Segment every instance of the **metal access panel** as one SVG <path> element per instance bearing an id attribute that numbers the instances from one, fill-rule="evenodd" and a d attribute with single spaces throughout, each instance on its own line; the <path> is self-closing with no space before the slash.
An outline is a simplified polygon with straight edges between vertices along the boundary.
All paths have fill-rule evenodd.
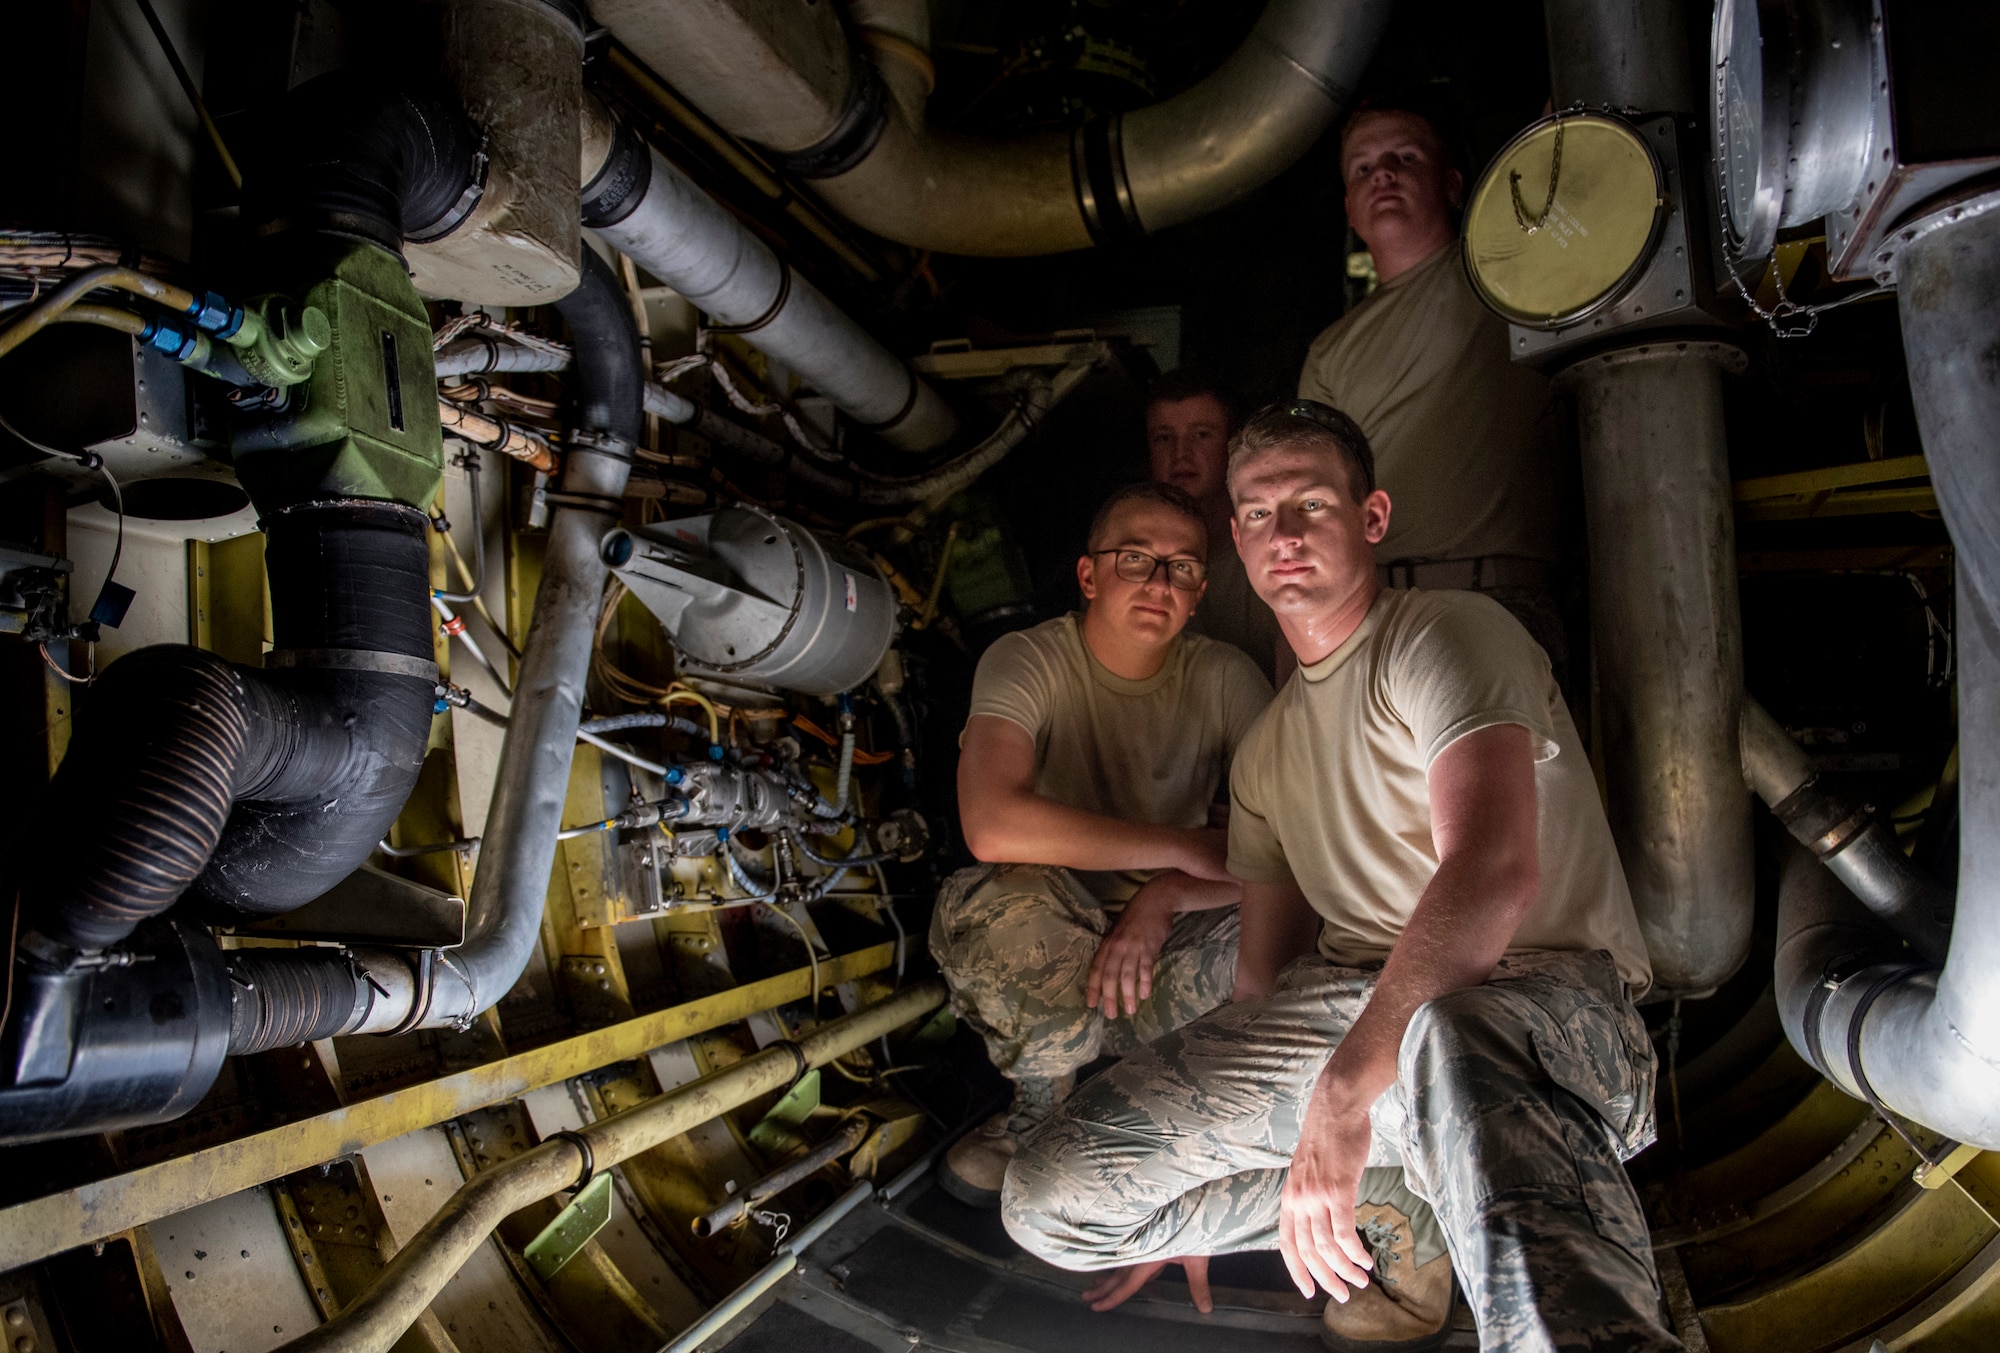
<path id="1" fill-rule="evenodd" d="M 1535 365 L 1554 365 L 1615 339 L 1622 341 L 1641 332 L 1724 327 L 1732 308 L 1719 291 L 1709 248 L 1711 207 L 1699 144 L 1702 133 L 1696 120 L 1663 115 L 1634 122 L 1660 165 L 1668 206 L 1650 257 L 1631 282 L 1603 306 L 1573 323 L 1548 330 L 1509 324 L 1510 351 L 1515 360 Z"/>

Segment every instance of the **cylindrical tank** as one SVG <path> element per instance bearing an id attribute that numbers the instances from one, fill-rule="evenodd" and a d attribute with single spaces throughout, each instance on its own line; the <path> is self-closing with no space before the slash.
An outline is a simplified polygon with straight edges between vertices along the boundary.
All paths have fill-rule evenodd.
<path id="1" fill-rule="evenodd" d="M 859 685 L 874 672 L 894 635 L 897 610 L 894 594 L 872 563 L 850 545 L 755 508 L 738 507 L 699 517 L 609 532 L 603 542 L 605 561 L 662 622 L 674 639 L 684 671 L 815 694 L 835 694 Z"/>

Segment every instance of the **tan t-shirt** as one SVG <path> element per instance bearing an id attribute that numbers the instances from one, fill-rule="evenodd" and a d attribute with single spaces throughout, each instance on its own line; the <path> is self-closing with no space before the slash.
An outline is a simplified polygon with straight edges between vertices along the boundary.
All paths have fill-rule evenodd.
<path id="1" fill-rule="evenodd" d="M 1247 882 L 1296 882 L 1324 921 L 1318 947 L 1333 962 L 1356 964 L 1386 959 L 1437 868 L 1427 776 L 1432 761 L 1455 740 L 1485 727 L 1515 723 L 1529 729 L 1536 756 L 1540 892 L 1509 950 L 1608 950 L 1636 994 L 1651 985 L 1650 963 L 1589 764 L 1542 650 L 1503 606 L 1471 592 L 1384 590 L 1355 633 L 1322 662 L 1302 667 L 1243 742 L 1232 775 L 1229 869 Z"/>
<path id="2" fill-rule="evenodd" d="M 1207 588 L 1186 629 L 1244 651 L 1268 681 L 1272 680 L 1280 630 L 1274 613 L 1252 589 L 1243 564 L 1232 541 L 1226 536 L 1219 542 L 1211 542 Z"/>
<path id="3" fill-rule="evenodd" d="M 994 715 L 1021 725 L 1034 740 L 1037 769 L 1035 793 L 1070 807 L 1133 822 L 1180 827 L 1202 827 L 1240 741 L 1271 698 L 1271 688 L 1244 654 L 1225 644 L 1185 632 L 1176 639 L 1159 673 L 1140 682 L 1119 677 L 1100 664 L 1084 642 L 1078 614 L 1071 614 L 999 638 L 984 654 L 975 673 L 969 716 Z M 1102 902 L 1123 903 L 1156 871 L 1078 872 L 1079 879 Z"/>
<path id="4" fill-rule="evenodd" d="M 1314 340 L 1302 371 L 1299 395 L 1332 405 L 1353 417 L 1370 440 L 1376 459 L 1378 484 L 1392 499 L 1391 526 L 1376 555 L 1380 561 L 1467 559 L 1498 554 L 1556 562 L 1560 408 L 1545 377 L 1509 359 L 1506 325 L 1477 299 L 1463 273 L 1457 248 L 1448 248 L 1388 282 Z"/>

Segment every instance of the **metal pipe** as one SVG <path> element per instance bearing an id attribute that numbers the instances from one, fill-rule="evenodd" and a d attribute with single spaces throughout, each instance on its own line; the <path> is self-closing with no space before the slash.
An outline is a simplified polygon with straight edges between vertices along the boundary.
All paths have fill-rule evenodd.
<path id="1" fill-rule="evenodd" d="M 857 1148 L 867 1134 L 867 1122 L 857 1119 L 798 1160 L 759 1179 L 691 1223 L 693 1234 L 699 1238 L 706 1238 L 736 1224 L 748 1215 L 749 1209 L 765 1202 L 806 1179 L 822 1168 Z"/>
<path id="2" fill-rule="evenodd" d="M 338 1349 L 343 1353 L 383 1353 L 405 1334 L 442 1289 L 507 1216 L 576 1183 L 585 1161 L 575 1141 L 568 1136 L 543 1143 L 478 1175 L 461 1187 L 397 1254 L 371 1288 L 325 1324 L 282 1346 L 289 1353 Z M 870 1007 L 826 1024 L 794 1041 L 776 1043 L 728 1067 L 581 1128 L 595 1170 L 602 1171 L 761 1096 L 787 1089 L 805 1072 L 865 1045 L 942 1004 L 947 994 L 941 981 L 931 980 L 911 986 Z M 822 1233 L 809 1226 L 794 1243 L 793 1253 Z"/>
<path id="3" fill-rule="evenodd" d="M 1704 106 L 1695 67 L 1690 63 L 1683 0 L 1545 0 L 1552 97 L 1556 109 L 1580 105 L 1651 113 L 1692 111 Z"/>
<path id="4" fill-rule="evenodd" d="M 1737 969 L 1749 952 L 1752 918 L 1752 822 L 1737 741 L 1742 665 L 1731 488 L 1724 436 L 1721 373 L 1743 366 L 1742 353 L 1719 343 L 1647 344 L 1590 358 L 1562 374 L 1576 393 L 1590 549 L 1592 619 L 1609 816 L 1654 970 L 1656 992 L 1690 996 L 1711 990 Z"/>
<path id="5" fill-rule="evenodd" d="M 747 1309 L 760 1296 L 797 1268 L 801 1254 L 875 1193 L 872 1185 L 868 1180 L 856 1184 L 793 1239 L 779 1249 L 772 1260 L 664 1349 L 661 1353 L 694 1353 Z"/>
<path id="6" fill-rule="evenodd" d="M 1747 695 L 1742 700 L 1740 723 L 1744 773 L 1754 792 L 1768 804 L 1798 842 L 1808 849 L 1876 915 L 1895 929 L 1927 963 L 1942 964 L 1950 943 L 1951 894 L 1911 861 L 1874 808 L 1822 789 L 1807 757 L 1763 706 Z"/>
<path id="7" fill-rule="evenodd" d="M 924 453 L 944 445 L 958 432 L 957 416 L 934 389 L 783 260 L 744 224 L 624 126 L 605 127 L 611 116 L 594 100 L 585 99 L 584 153 L 603 157 L 585 166 L 585 222 L 601 237 L 708 314 L 719 327 L 731 329 L 827 397 L 854 420 L 901 450 Z"/>
<path id="8" fill-rule="evenodd" d="M 649 0 L 597 0 L 592 11 L 625 45 L 732 134 L 773 147 L 835 210 L 875 233 L 924 249 L 989 257 L 1058 253 L 1160 230 L 1226 206 L 1277 175 L 1319 140 L 1346 106 L 1378 43 L 1390 9 L 1388 0 L 1270 0 L 1248 38 L 1205 80 L 1152 107 L 1095 118 L 1076 131 L 991 140 L 939 132 L 923 120 L 930 73 L 921 24 L 885 19 L 882 5 L 857 15 L 870 56 L 858 55 L 831 6 L 782 13 L 714 2 L 659 5 Z"/>
<path id="9" fill-rule="evenodd" d="M 607 572 L 597 546 L 608 519 L 615 521 L 641 425 L 642 374 L 635 331 L 622 288 L 598 255 L 586 248 L 579 288 L 557 304 L 583 355 L 574 369 L 575 429 L 567 440 L 560 491 L 565 501 L 554 512 L 532 618 L 515 680 L 481 858 L 469 900 L 467 941 L 439 962 L 440 978 L 417 998 L 425 1004 L 417 1027 L 461 1026 L 498 1001 L 520 976 L 537 944 L 548 879 L 567 793 L 595 625 Z"/>
<path id="10" fill-rule="evenodd" d="M 1795 870 L 1781 892 L 1778 994 L 1788 1034 L 1801 1051 L 1847 1092 L 1863 1093 L 1862 1077 L 1879 1103 L 1936 1131 L 1984 1149 L 2000 1149 L 2000 999 L 1992 975 L 2000 966 L 2000 459 L 1993 456 L 1994 428 L 2000 426 L 2000 366 L 1992 360 L 1995 320 L 2000 314 L 2000 193 L 1989 192 L 1936 209 L 1898 230 L 1894 253 L 1899 304 L 1915 409 L 1940 506 L 1956 547 L 1962 826 L 1956 915 L 1944 968 L 1877 961 L 1894 957 L 1892 944 L 1833 883 Z"/>

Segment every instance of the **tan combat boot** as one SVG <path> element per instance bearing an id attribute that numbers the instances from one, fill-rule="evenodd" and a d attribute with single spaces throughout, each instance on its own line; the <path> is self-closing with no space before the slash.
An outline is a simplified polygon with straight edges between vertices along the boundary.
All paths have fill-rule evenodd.
<path id="1" fill-rule="evenodd" d="M 1322 1342 L 1335 1353 L 1421 1353 L 1442 1347 L 1450 1335 L 1454 1287 L 1449 1255 L 1440 1252 L 1419 1266 L 1410 1217 L 1389 1203 L 1357 1203 L 1356 1226 L 1375 1259 L 1369 1286 L 1352 1292 L 1347 1304 L 1328 1300 L 1322 1317 Z"/>
<path id="2" fill-rule="evenodd" d="M 1073 1086 L 1073 1074 L 1057 1078 L 1025 1078 L 1016 1082 L 1012 1105 L 960 1139 L 948 1150 L 938 1176 L 939 1185 L 951 1196 L 971 1206 L 990 1210 L 999 1208 L 1004 1175 L 1025 1134 L 1046 1119 Z"/>

